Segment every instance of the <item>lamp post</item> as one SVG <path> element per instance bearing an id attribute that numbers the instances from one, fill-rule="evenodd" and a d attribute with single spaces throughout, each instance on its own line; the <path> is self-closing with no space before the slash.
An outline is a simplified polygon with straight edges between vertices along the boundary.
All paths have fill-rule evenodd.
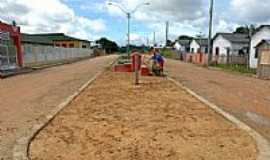
<path id="1" fill-rule="evenodd" d="M 134 9 L 130 11 L 129 11 L 121 6 L 121 5 L 118 4 L 113 2 L 109 2 L 108 5 L 114 6 L 119 8 L 122 12 L 126 14 L 128 22 L 128 36 L 127 34 L 128 38 L 127 47 L 127 53 L 129 57 L 130 51 L 130 23 L 131 15 L 135 13 L 139 8 L 145 5 L 150 5 L 150 3 L 146 2 L 148 3 L 142 3 L 136 6 L 135 9 Z"/>

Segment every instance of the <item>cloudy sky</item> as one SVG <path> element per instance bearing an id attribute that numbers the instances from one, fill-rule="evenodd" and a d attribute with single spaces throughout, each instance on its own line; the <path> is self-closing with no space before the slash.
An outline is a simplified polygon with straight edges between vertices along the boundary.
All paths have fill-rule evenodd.
<path id="1" fill-rule="evenodd" d="M 80 38 L 95 40 L 101 37 L 105 36 L 122 44 L 126 44 L 126 31 L 127 25 L 126 18 L 119 8 L 107 5 L 110 0 L 21 0 L 0 0 L 0 20 L 6 22 L 10 22 L 14 19 L 21 27 L 23 32 L 30 33 L 39 33 L 62 32 Z M 165 22 L 170 21 L 170 39 L 174 39 L 176 36 L 184 34 L 189 35 L 196 35 L 200 33 L 207 35 L 208 19 L 208 8 L 209 4 L 208 0 L 111 0 L 119 4 L 128 11 L 132 11 L 139 4 L 150 1 L 150 5 L 142 7 L 135 12 L 132 17 L 132 22 L 131 37 L 133 43 L 139 44 L 153 41 L 153 32 L 156 32 L 156 38 L 157 42 L 162 42 L 165 38 Z M 270 1 L 266 0 L 215 0 L 214 28 L 214 32 L 224 32 L 231 31 L 236 27 L 240 25 L 258 24 L 266 24 L 270 23 Z"/>

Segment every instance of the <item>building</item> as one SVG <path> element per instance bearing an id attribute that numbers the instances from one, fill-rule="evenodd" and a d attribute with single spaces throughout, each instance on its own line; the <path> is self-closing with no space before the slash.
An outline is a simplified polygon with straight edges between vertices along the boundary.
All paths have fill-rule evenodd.
<path id="1" fill-rule="evenodd" d="M 197 39 L 193 39 L 190 44 L 190 52 L 193 53 L 208 53 L 208 39 L 202 38 L 195 38 Z"/>
<path id="2" fill-rule="evenodd" d="M 39 36 L 28 34 L 22 33 L 21 36 L 21 41 L 22 45 L 27 46 L 25 45 L 30 46 L 28 45 L 33 46 L 54 46 L 54 45 L 53 41 L 45 37 Z"/>
<path id="3" fill-rule="evenodd" d="M 256 46 L 265 39 L 270 39 L 270 25 L 261 25 L 261 26 L 257 28 L 255 32 L 252 36 L 251 38 L 250 51 L 249 61 L 251 69 L 252 68 L 257 68 L 258 62 L 258 47 L 256 50 Z"/>
<path id="4" fill-rule="evenodd" d="M 91 41 L 80 39 L 68 36 L 63 33 L 51 33 L 47 34 L 38 34 L 30 35 L 37 38 L 38 39 L 48 39 L 52 41 L 54 46 L 56 47 L 73 48 L 91 48 Z"/>
<path id="5" fill-rule="evenodd" d="M 21 46 L 21 38 L 20 27 L 16 27 L 15 23 L 12 25 L 4 23 L 0 21 L 0 66 L 0 70 L 11 69 L 16 68 L 16 66 L 22 67 L 23 65 L 23 54 Z"/>
<path id="6" fill-rule="evenodd" d="M 213 39 L 213 56 L 219 56 L 224 55 L 222 56 L 234 55 L 239 56 L 243 55 L 247 55 L 248 53 L 249 42 L 249 38 L 248 34 L 232 33 L 217 33 Z"/>
<path id="7" fill-rule="evenodd" d="M 268 79 L 270 79 L 270 39 L 266 40 L 262 40 L 256 47 L 256 48 L 258 55 L 258 56 L 257 73 L 258 77 Z"/>
<path id="8" fill-rule="evenodd" d="M 177 40 L 174 45 L 174 47 L 176 50 L 181 52 L 184 53 L 190 52 L 190 42 L 192 41 L 188 40 Z"/>

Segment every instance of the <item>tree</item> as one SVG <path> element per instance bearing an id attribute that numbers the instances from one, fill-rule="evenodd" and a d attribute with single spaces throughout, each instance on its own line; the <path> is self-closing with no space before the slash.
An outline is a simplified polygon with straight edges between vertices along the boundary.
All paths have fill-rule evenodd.
<path id="1" fill-rule="evenodd" d="M 254 25 L 249 25 L 251 26 L 245 25 L 247 26 L 243 26 L 237 27 L 234 33 L 249 34 L 251 30 L 251 33 L 254 33 L 256 29 Z"/>
<path id="2" fill-rule="evenodd" d="M 110 54 L 114 52 L 116 52 L 120 49 L 119 48 L 116 42 L 106 39 L 108 38 L 103 37 L 102 38 L 96 41 L 96 43 L 101 45 L 102 49 L 103 49 L 107 52 L 106 53 Z"/>
<path id="3" fill-rule="evenodd" d="M 193 38 L 193 37 L 185 35 L 182 35 L 178 37 L 178 40 L 192 40 Z"/>

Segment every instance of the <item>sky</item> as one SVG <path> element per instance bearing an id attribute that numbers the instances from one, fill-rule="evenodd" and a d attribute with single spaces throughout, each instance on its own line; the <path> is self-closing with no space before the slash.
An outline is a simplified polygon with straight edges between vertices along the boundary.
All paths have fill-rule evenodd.
<path id="1" fill-rule="evenodd" d="M 127 40 L 127 19 L 124 13 L 117 7 L 107 5 L 110 1 L 118 4 L 127 11 L 131 11 L 139 5 L 146 2 L 151 4 L 147 6 L 142 6 L 132 15 L 131 22 L 131 40 L 133 44 L 139 45 L 153 42 L 154 32 L 156 33 L 156 42 L 160 43 L 164 43 L 165 39 L 165 22 L 169 21 L 170 26 L 169 31 L 169 39 L 173 40 L 180 35 L 186 35 L 195 36 L 199 34 L 207 36 L 208 32 L 209 0 L 0 0 L 0 20 L 4 22 L 11 23 L 14 19 L 21 28 L 22 32 L 27 33 L 50 33 L 61 32 L 74 37 L 91 40 L 96 40 L 102 37 L 106 37 L 117 42 L 120 45 L 125 45 Z M 230 32 L 240 25 L 248 25 L 252 24 L 257 25 L 270 23 L 270 0 L 214 0 L 214 33 L 219 32 Z"/>

